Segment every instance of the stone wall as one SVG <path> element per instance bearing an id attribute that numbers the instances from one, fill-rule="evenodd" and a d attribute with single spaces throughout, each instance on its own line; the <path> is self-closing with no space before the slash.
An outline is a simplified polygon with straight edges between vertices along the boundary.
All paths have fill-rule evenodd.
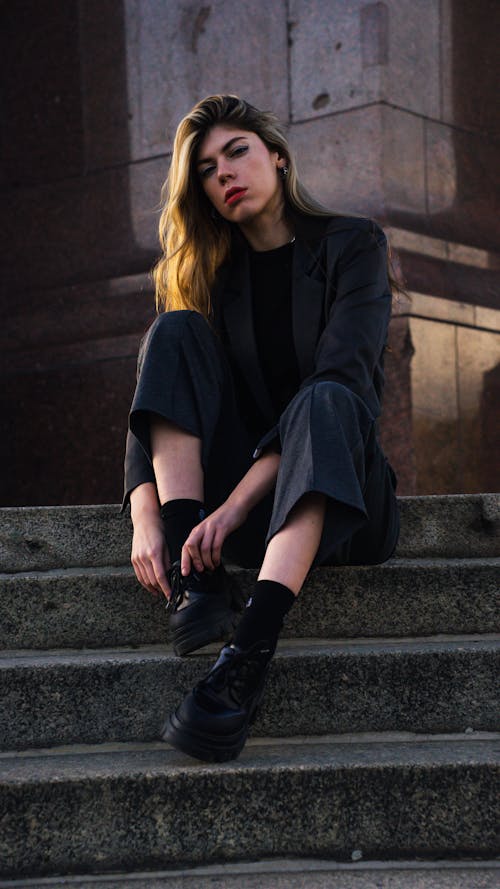
<path id="1" fill-rule="evenodd" d="M 370 3 L 347 0 L 285 0 L 236 4 L 228 1 L 166 3 L 162 0 L 23 1 L 5 6 L 1 58 L 5 121 L 1 134 L 3 239 L 1 360 L 3 380 L 1 504 L 114 502 L 120 498 L 123 440 L 139 339 L 153 315 L 149 270 L 157 252 L 156 229 L 160 188 L 166 174 L 176 122 L 197 99 L 212 92 L 237 92 L 286 120 L 307 186 L 336 210 L 374 216 L 385 226 L 413 299 L 397 303 L 392 327 L 383 439 L 399 474 L 401 493 L 485 490 L 497 486 L 492 459 L 477 459 L 481 441 L 498 450 L 498 423 L 493 415 L 500 357 L 498 285 L 498 64 L 495 60 L 499 10 L 496 0 L 392 0 Z"/>

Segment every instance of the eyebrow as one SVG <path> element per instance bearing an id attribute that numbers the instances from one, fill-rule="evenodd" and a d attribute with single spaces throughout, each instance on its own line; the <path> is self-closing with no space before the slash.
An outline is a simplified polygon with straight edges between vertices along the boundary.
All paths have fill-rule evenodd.
<path id="1" fill-rule="evenodd" d="M 221 150 L 221 154 L 225 152 L 232 146 L 232 144 L 241 139 L 245 139 L 245 136 L 241 135 L 241 136 L 234 137 L 224 144 Z M 202 158 L 197 161 L 197 166 L 207 163 L 215 159 L 211 157 L 206 158 Z"/>

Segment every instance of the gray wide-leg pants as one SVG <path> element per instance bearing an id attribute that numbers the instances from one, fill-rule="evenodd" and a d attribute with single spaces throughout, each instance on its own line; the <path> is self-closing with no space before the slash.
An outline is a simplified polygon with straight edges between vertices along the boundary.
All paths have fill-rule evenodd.
<path id="1" fill-rule="evenodd" d="M 362 400 L 346 387 L 336 382 L 321 381 L 300 389 L 279 419 L 281 459 L 275 490 L 253 509 L 245 524 L 226 539 L 224 557 L 245 567 L 258 567 L 263 560 L 266 544 L 281 528 L 293 506 L 307 492 L 321 492 L 328 496 L 324 530 L 314 565 L 371 564 L 386 561 L 395 549 L 399 532 L 399 514 L 395 493 L 395 476 L 377 441 L 375 422 Z M 149 413 L 156 413 L 201 439 L 206 505 L 210 512 L 222 503 L 252 465 L 256 441 L 249 432 L 240 413 L 230 367 L 218 338 L 201 315 L 190 310 L 161 314 L 145 336 L 140 352 L 138 382 L 130 413 L 130 427 L 150 460 Z"/>

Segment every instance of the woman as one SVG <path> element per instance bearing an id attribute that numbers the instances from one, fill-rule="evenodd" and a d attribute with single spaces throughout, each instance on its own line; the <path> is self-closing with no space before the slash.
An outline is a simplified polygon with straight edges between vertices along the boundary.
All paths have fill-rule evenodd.
<path id="1" fill-rule="evenodd" d="M 205 760 L 229 760 L 240 753 L 255 715 L 284 618 L 298 594 L 312 565 L 383 563 L 395 550 L 399 529 L 394 474 L 380 448 L 376 429 L 383 385 L 383 355 L 391 309 L 385 236 L 373 221 L 332 215 L 314 201 L 300 183 L 288 143 L 277 118 L 233 96 L 213 96 L 202 101 L 179 123 L 159 228 L 163 254 L 155 270 L 157 308 L 163 309 L 141 345 L 137 387 L 130 414 L 125 486 L 134 525 L 132 562 L 140 584 L 167 597 L 175 651 L 184 655 L 211 641 L 227 640 L 215 665 L 168 719 L 161 736 L 186 753 Z M 259 576 L 242 617 L 221 562 L 222 553 L 238 564 L 260 566 Z"/>

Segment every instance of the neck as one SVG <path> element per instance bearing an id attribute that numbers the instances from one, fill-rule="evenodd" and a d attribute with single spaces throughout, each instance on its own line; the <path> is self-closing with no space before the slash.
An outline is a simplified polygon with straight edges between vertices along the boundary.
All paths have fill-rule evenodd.
<path id="1" fill-rule="evenodd" d="M 294 234 L 293 229 L 289 222 L 281 215 L 278 219 L 270 217 L 262 218 L 246 223 L 240 224 L 240 229 L 253 250 L 261 252 L 280 247 L 288 243 L 292 240 Z"/>

